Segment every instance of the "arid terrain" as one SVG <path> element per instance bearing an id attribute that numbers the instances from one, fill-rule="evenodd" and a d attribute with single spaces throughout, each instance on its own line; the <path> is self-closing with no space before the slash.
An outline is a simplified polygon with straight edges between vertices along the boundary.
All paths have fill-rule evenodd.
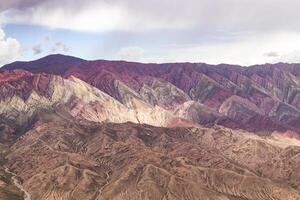
<path id="1" fill-rule="evenodd" d="M 280 64 L 244 67 L 231 65 L 211 65 L 196 63 L 145 64 L 120 61 L 87 61 L 69 56 L 53 55 L 35 61 L 12 63 L 1 68 L 0 77 L 0 148 L 1 152 L 0 175 L 0 199 L 53 200 L 200 200 L 300 200 L 300 65 L 279 63 Z"/>

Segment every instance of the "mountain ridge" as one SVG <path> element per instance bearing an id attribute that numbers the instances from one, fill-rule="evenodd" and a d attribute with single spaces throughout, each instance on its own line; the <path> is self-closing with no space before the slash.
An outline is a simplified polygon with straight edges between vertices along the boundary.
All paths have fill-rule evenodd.
<path id="1" fill-rule="evenodd" d="M 276 64 L 256 65 L 245 68 L 237 65 L 229 65 L 225 64 L 215 65 L 210 65 L 202 63 L 184 63 L 146 64 L 134 62 L 97 60 L 95 61 L 88 61 L 72 57 L 61 55 L 53 55 L 31 62 L 26 62 L 24 67 L 20 63 L 4 66 L 1 70 L 16 69 L 21 69 L 29 71 L 32 73 L 47 73 L 59 75 L 66 78 L 70 76 L 74 76 L 97 88 L 123 103 L 126 104 L 127 99 L 135 98 L 153 106 L 157 105 L 165 109 L 180 109 L 179 106 L 183 105 L 185 101 L 192 101 L 200 103 L 208 110 L 211 109 L 235 122 L 233 124 L 225 122 L 222 125 L 232 128 L 238 128 L 245 129 L 249 131 L 259 132 L 279 130 L 283 132 L 288 131 L 300 132 L 300 127 L 296 121 L 300 119 L 300 90 L 296 89 L 300 86 L 300 77 L 298 77 L 300 69 L 300 64 L 288 64 L 280 63 Z M 57 57 L 62 61 L 66 60 L 70 61 L 64 63 L 62 69 L 57 64 Z M 211 122 L 207 122 L 207 124 L 221 123 L 218 117 Z M 247 113 L 243 115 L 235 115 L 239 112 Z M 194 117 L 187 116 L 186 119 L 194 119 Z M 230 107 L 223 109 L 226 107 L 224 103 Z M 276 127 L 270 130 L 269 127 Z M 227 102 L 232 100 L 232 104 Z M 292 134 L 298 137 L 297 134 Z"/>

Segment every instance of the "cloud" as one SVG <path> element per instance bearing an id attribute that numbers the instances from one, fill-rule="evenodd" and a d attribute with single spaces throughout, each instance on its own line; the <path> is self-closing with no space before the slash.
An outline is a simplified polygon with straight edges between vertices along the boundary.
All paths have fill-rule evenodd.
<path id="1" fill-rule="evenodd" d="M 1 6 L 4 11 L 1 16 L 1 20 L 6 23 L 36 24 L 54 28 L 61 28 L 82 31 L 100 32 L 107 31 L 119 31 L 140 32 L 158 30 L 182 30 L 182 29 L 202 32 L 220 31 L 227 32 L 248 31 L 291 30 L 300 30 L 300 20 L 290 20 L 300 18 L 300 13 L 297 11 L 300 6 L 300 1 L 296 0 L 283 1 L 281 0 L 245 0 L 241 1 L 237 0 L 220 0 L 216 1 L 206 0 L 154 0 L 150 1 L 146 0 L 84 0 L 31 0 L 27 1 L 21 0 L 9 0 Z"/>
<path id="2" fill-rule="evenodd" d="M 0 40 L 3 40 L 5 38 L 5 34 L 3 30 L 1 28 L 0 31 Z"/>
<path id="3" fill-rule="evenodd" d="M 44 41 L 46 43 L 51 41 L 51 39 L 50 35 L 44 35 L 43 39 L 43 43 Z"/>
<path id="4" fill-rule="evenodd" d="M 33 46 L 32 47 L 33 55 L 37 55 L 51 53 L 62 53 L 69 52 L 70 50 L 70 48 L 64 43 L 60 41 L 54 43 L 49 35 L 44 35 L 43 39 L 38 43 Z"/>
<path id="5" fill-rule="evenodd" d="M 278 57 L 281 55 L 277 52 L 275 51 L 272 51 L 265 53 L 264 56 L 269 57 Z"/>
<path id="6" fill-rule="evenodd" d="M 41 45 L 42 44 L 36 44 L 38 45 L 34 45 L 32 48 L 33 54 L 36 55 L 41 54 L 43 51 Z"/>
<path id="7" fill-rule="evenodd" d="M 235 64 L 247 66 L 258 64 L 281 62 L 300 62 L 300 55 L 299 51 L 300 41 L 300 35 L 295 33 L 287 33 L 273 34 L 271 38 L 268 32 L 265 34 L 261 34 L 259 38 L 255 35 L 249 35 L 240 37 L 237 40 L 212 42 L 188 44 L 178 44 L 162 45 L 153 47 L 141 46 L 146 53 L 143 54 L 139 60 L 143 62 L 156 62 L 160 63 L 171 62 L 203 62 L 211 64 L 221 64 L 219 63 Z M 270 52 L 270 49 L 276 49 L 279 55 L 278 57 L 266 56 L 266 52 Z"/>
<path id="8" fill-rule="evenodd" d="M 13 38 L 8 37 L 7 39 L 4 32 L 1 28 L 0 30 L 0 66 L 1 66 L 8 63 L 13 61 L 20 55 L 21 51 L 21 46 L 17 40 Z"/>
<path id="9" fill-rule="evenodd" d="M 21 9 L 28 8 L 32 6 L 36 5 L 43 2 L 44 1 L 46 0 L 1 0 L 0 3 L 0 12 L 1 10 L 10 9 Z"/>
<path id="10" fill-rule="evenodd" d="M 51 51 L 51 53 L 64 52 L 68 52 L 70 50 L 68 46 L 62 42 L 56 42 L 52 48 Z"/>
<path id="11" fill-rule="evenodd" d="M 105 55 L 110 58 L 118 58 L 151 62 L 176 62 L 180 61 L 205 62 L 214 64 L 223 63 L 229 63 L 247 65 L 269 62 L 281 59 L 297 60 L 297 56 L 283 56 L 299 51 L 300 41 L 300 20 L 293 20 L 300 18 L 300 0 L 280 0 L 199 0 L 88 0 L 12 0 L 6 1 L 0 0 L 0 24 L 25 24 L 43 26 L 52 29 L 64 29 L 75 31 L 100 34 L 101 36 L 110 35 L 103 46 L 100 40 L 91 45 L 100 45 L 92 48 L 104 51 L 110 46 L 111 50 Z M 62 44 L 52 45 L 43 48 L 52 52 L 67 51 L 68 47 Z M 62 36 L 59 40 L 67 42 Z M 78 43 L 85 39 L 77 39 Z M 169 44 L 176 44 L 175 47 Z M 81 52 L 81 49 L 76 52 Z"/>
<path id="12" fill-rule="evenodd" d="M 294 50 L 280 56 L 273 61 L 274 62 L 279 62 L 294 63 L 300 63 L 300 50 Z"/>
<path id="13" fill-rule="evenodd" d="M 138 61 L 143 57 L 144 51 L 142 48 L 138 47 L 124 47 L 126 48 L 121 48 L 118 53 L 118 57 L 124 60 L 133 61 Z"/>

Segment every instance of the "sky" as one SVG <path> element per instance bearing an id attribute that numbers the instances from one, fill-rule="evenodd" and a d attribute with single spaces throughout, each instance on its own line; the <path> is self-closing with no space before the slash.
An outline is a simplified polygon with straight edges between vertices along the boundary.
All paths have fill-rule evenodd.
<path id="1" fill-rule="evenodd" d="M 257 64 L 283 62 L 295 63 L 300 62 L 300 14 L 299 10 L 300 0 L 0 0 L 0 66 L 18 60 L 33 60 L 51 54 L 61 53 L 91 60 L 99 59 L 162 63 L 167 62 L 203 62 L 211 64 L 218 64 L 222 63 L 235 64 L 246 66 Z"/>

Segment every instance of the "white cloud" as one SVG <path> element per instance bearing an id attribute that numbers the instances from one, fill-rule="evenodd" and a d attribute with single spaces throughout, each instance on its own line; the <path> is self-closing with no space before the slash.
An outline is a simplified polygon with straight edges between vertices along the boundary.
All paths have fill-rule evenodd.
<path id="1" fill-rule="evenodd" d="M 2 6 L 4 11 L 1 15 L 0 20 L 5 23 L 12 23 L 33 24 L 46 26 L 54 28 L 60 28 L 83 31 L 101 32 L 106 31 L 123 31 L 136 32 L 172 29 L 176 30 L 183 29 L 189 29 L 208 32 L 215 31 L 247 31 L 292 30 L 300 30 L 300 20 L 290 20 L 300 18 L 300 13 L 297 11 L 300 6 L 300 1 L 296 0 L 285 1 L 281 0 L 220 0 L 216 1 L 208 0 L 112 0 L 51 0 L 31 0 L 27 1 L 15 0 L 10 0 Z"/>
<path id="2" fill-rule="evenodd" d="M 9 38 L 5 38 L 5 34 L 3 30 L 1 28 L 0 30 L 0 66 L 1 66 L 10 62 L 14 61 L 20 54 L 21 50 L 21 46 L 17 40 L 13 38 L 7 37 Z"/>
<path id="3" fill-rule="evenodd" d="M 273 61 L 275 62 L 279 62 L 294 63 L 300 63 L 300 50 L 293 50 L 295 51 L 291 51 L 283 55 L 282 55 Z"/>
<path id="4" fill-rule="evenodd" d="M 5 34 L 3 30 L 1 28 L 0 31 L 0 40 L 3 40 L 5 38 Z"/>
<path id="5" fill-rule="evenodd" d="M 55 29 L 57 28 L 88 32 L 112 33 L 119 37 L 108 40 L 106 46 L 114 47 L 113 53 L 119 48 L 117 58 L 150 62 L 178 62 L 182 61 L 201 62 L 206 62 L 214 64 L 225 63 L 248 65 L 259 63 L 283 61 L 288 60 L 297 61 L 300 44 L 300 20 L 294 20 L 300 18 L 300 0 L 285 1 L 281 0 L 150 0 L 38 0 L 30 0 L 26 1 L 18 0 L 0 1 L 0 23 L 9 24 L 29 24 L 45 26 Z M 130 46 L 134 44 L 140 47 L 128 47 L 120 49 L 120 47 Z M 60 45 L 60 51 L 68 49 Z M 176 46 L 165 46 L 169 44 L 176 43 Z M 117 57 L 111 53 L 108 57 Z M 53 50 L 57 49 L 54 45 Z"/>
<path id="6" fill-rule="evenodd" d="M 198 44 L 182 45 L 178 44 L 174 45 L 157 47 L 153 49 L 146 49 L 148 53 L 143 55 L 140 61 L 145 62 L 158 62 L 162 63 L 167 62 L 203 62 L 211 64 L 218 64 L 222 63 L 235 64 L 246 66 L 258 64 L 281 62 L 300 62 L 300 35 L 295 33 L 284 32 L 286 33 L 270 34 L 250 35 L 239 37 L 239 39 L 228 42 L 229 41 L 217 42 L 210 42 L 202 44 Z M 266 56 L 266 52 L 273 52 L 273 56 Z M 274 51 L 278 56 L 274 58 Z"/>
<path id="7" fill-rule="evenodd" d="M 144 51 L 142 48 L 138 47 L 124 47 L 126 48 L 121 48 L 118 53 L 118 57 L 121 59 L 129 61 L 141 61 L 139 60 L 143 57 Z"/>

